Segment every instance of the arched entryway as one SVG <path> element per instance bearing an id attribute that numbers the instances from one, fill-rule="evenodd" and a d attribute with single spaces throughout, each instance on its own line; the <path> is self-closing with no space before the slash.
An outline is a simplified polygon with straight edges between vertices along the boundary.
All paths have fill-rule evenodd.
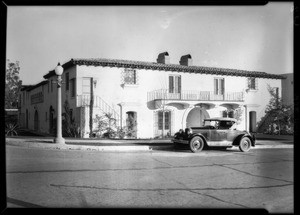
<path id="1" fill-rule="evenodd" d="M 54 117 L 54 110 L 52 106 L 50 106 L 49 111 L 49 132 L 50 134 L 53 133 L 53 129 L 54 123 L 53 121 Z"/>
<path id="2" fill-rule="evenodd" d="M 38 131 L 39 129 L 39 119 L 38 112 L 39 111 L 35 110 L 34 119 L 34 130 Z"/>
<path id="3" fill-rule="evenodd" d="M 203 120 L 207 118 L 209 118 L 209 116 L 208 112 L 204 109 L 199 107 L 194 107 L 188 114 L 186 120 L 186 127 L 198 127 L 203 126 Z"/>
<path id="4" fill-rule="evenodd" d="M 28 109 L 26 109 L 26 127 L 28 130 L 28 119 L 29 121 L 28 116 Z"/>
<path id="5" fill-rule="evenodd" d="M 250 111 L 249 114 L 249 131 L 252 132 L 256 132 L 256 111 Z"/>

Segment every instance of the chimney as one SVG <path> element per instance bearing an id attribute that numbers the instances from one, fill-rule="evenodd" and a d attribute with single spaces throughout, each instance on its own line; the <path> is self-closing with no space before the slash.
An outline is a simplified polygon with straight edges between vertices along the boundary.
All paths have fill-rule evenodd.
<path id="1" fill-rule="evenodd" d="M 190 54 L 188 54 L 183 56 L 182 56 L 179 62 L 181 66 L 182 65 L 187 66 L 192 66 L 192 58 Z"/>
<path id="2" fill-rule="evenodd" d="M 157 63 L 166 64 L 170 64 L 170 58 L 168 52 L 164 52 L 159 54 L 157 59 Z"/>

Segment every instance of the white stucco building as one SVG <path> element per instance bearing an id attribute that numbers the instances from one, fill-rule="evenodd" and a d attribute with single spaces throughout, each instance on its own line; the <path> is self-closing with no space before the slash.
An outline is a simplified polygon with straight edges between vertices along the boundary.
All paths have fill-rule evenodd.
<path id="1" fill-rule="evenodd" d="M 178 64 L 170 64 L 170 55 L 165 52 L 160 54 L 155 62 L 147 62 L 105 59 L 72 59 L 63 65 L 64 71 L 62 78 L 65 83 L 62 87 L 62 103 L 68 99 L 74 120 L 84 129 L 84 137 L 88 137 L 89 131 L 89 111 L 90 97 L 92 90 L 94 95 L 94 102 L 93 115 L 105 113 L 112 113 L 117 120 L 119 126 L 127 126 L 127 119 L 130 115 L 136 119 L 136 138 L 154 138 L 161 135 L 163 130 L 165 134 L 172 135 L 180 129 L 189 126 L 201 126 L 200 122 L 205 118 L 225 116 L 233 117 L 240 113 L 238 128 L 255 132 L 257 124 L 264 115 L 265 108 L 269 101 L 270 97 L 268 90 L 268 85 L 274 88 L 281 96 L 283 76 L 261 72 L 197 66 L 193 66 L 191 55 L 182 56 Z M 52 82 L 57 79 L 53 69 L 44 76 L 45 80 L 36 85 L 24 87 L 20 94 L 20 112 L 21 126 L 44 133 L 50 133 L 55 123 L 53 120 L 56 116 L 56 109 L 57 87 Z"/>

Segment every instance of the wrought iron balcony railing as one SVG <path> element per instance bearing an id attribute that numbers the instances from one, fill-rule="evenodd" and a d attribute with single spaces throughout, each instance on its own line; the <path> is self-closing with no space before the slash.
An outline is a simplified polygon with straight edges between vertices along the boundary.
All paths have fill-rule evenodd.
<path id="1" fill-rule="evenodd" d="M 158 89 L 160 90 L 156 90 L 149 92 L 148 93 L 148 101 L 159 100 L 175 100 L 196 101 L 235 101 L 239 102 L 244 101 L 244 93 L 242 92 L 227 92 L 221 95 L 214 94 L 214 92 L 208 91 L 181 91 L 181 93 L 169 93 L 167 89 Z"/>

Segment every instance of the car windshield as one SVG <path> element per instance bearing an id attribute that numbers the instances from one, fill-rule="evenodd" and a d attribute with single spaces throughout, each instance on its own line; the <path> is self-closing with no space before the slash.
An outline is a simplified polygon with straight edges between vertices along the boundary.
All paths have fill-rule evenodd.
<path id="1" fill-rule="evenodd" d="M 204 122 L 203 126 L 213 126 L 218 129 L 228 129 L 235 123 L 232 121 L 226 121 L 210 120 L 204 120 Z"/>
<path id="2" fill-rule="evenodd" d="M 219 121 L 211 121 L 205 120 L 203 126 L 211 126 L 218 127 L 219 123 Z"/>

